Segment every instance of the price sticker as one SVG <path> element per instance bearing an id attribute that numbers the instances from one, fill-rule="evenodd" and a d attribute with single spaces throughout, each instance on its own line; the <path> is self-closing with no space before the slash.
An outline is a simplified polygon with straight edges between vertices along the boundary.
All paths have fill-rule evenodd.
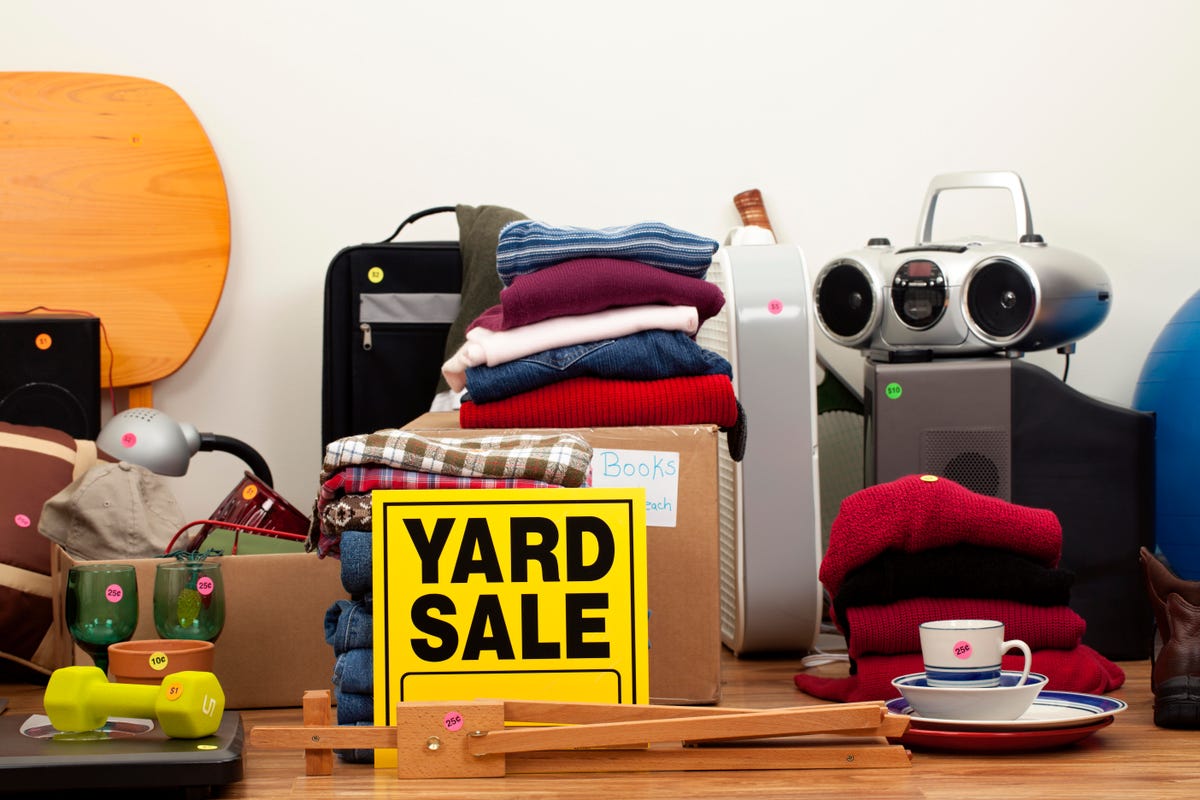
<path id="1" fill-rule="evenodd" d="M 169 665 L 169 657 L 163 651 L 156 651 L 149 656 L 148 664 L 154 671 L 162 671 Z"/>
<path id="2" fill-rule="evenodd" d="M 953 650 L 956 657 L 963 660 L 971 658 L 972 653 L 972 647 L 970 643 L 964 640 L 958 642 L 953 646 Z"/>
<path id="3" fill-rule="evenodd" d="M 444 726 L 447 731 L 454 732 L 459 730 L 463 727 L 464 721 L 462 715 L 458 712 L 451 711 L 446 714 L 443 721 Z"/>
<path id="4" fill-rule="evenodd" d="M 213 579 L 207 576 L 203 576 L 198 579 L 196 587 L 199 594 L 205 597 L 211 595 L 214 590 L 214 583 Z"/>
<path id="5" fill-rule="evenodd" d="M 242 490 L 242 496 L 244 500 L 249 501 L 256 497 L 258 490 L 257 486 L 253 484 L 249 484 Z"/>
<path id="6" fill-rule="evenodd" d="M 106 589 L 105 596 L 108 601 L 112 603 L 119 603 L 123 597 L 123 588 L 118 584 L 111 584 Z"/>
<path id="7" fill-rule="evenodd" d="M 184 693 L 183 685 L 179 682 L 173 682 L 167 687 L 166 694 L 166 699 L 173 702 L 181 698 Z"/>
<path id="8" fill-rule="evenodd" d="M 21 528 L 29 528 L 32 524 L 32 520 L 27 514 L 17 513 L 14 518 L 14 523 Z"/>
<path id="9" fill-rule="evenodd" d="M 768 312 L 773 315 L 777 315 L 783 312 L 784 308 L 783 302 L 777 299 L 773 299 L 768 302 L 767 307 Z"/>

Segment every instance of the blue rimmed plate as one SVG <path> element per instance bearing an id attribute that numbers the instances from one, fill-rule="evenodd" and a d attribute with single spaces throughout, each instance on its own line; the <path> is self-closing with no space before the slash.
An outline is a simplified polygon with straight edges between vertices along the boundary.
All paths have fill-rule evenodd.
<path id="1" fill-rule="evenodd" d="M 1071 692 L 1044 690 L 1038 696 L 1027 711 L 1020 717 L 1014 720 L 965 720 L 926 718 L 916 714 L 903 697 L 894 698 L 886 704 L 891 713 L 902 714 L 910 717 L 910 727 L 931 730 L 974 731 L 1011 731 L 1060 729 L 1091 725 L 1102 719 L 1114 716 L 1127 708 L 1127 704 L 1122 700 L 1110 697 Z"/>

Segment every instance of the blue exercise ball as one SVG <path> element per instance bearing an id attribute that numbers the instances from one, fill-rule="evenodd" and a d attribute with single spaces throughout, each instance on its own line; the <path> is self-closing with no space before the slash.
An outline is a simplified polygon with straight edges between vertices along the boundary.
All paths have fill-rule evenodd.
<path id="1" fill-rule="evenodd" d="M 1156 540 L 1158 548 L 1177 575 L 1190 580 L 1200 580 L 1200 300 L 1200 299 L 1199 291 L 1189 298 L 1168 322 L 1159 335 L 1145 361 L 1134 395 L 1134 408 L 1155 413 L 1156 417 L 1155 461 L 1156 475 Z"/>

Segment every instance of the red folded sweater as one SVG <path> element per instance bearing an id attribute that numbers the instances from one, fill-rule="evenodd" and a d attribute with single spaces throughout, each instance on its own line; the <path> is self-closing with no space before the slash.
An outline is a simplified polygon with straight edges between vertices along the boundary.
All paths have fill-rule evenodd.
<path id="1" fill-rule="evenodd" d="M 802 673 L 794 677 L 798 689 L 817 698 L 842 702 L 887 701 L 900 696 L 890 681 L 902 675 L 922 672 L 924 668 L 921 653 L 867 656 L 856 660 L 857 673 L 847 677 L 831 678 Z M 1103 694 L 1118 688 L 1124 683 L 1125 675 L 1120 667 L 1085 644 L 1069 650 L 1034 650 L 1032 657 L 1032 671 L 1047 675 L 1047 689 L 1094 694 Z M 1019 654 L 1002 658 L 1002 667 L 1006 670 L 1020 670 L 1023 666 L 1023 656 Z"/>
<path id="2" fill-rule="evenodd" d="M 696 376 L 680 376 L 646 381 L 607 379 L 588 376 L 578 377 L 519 393 L 496 401 L 479 404 L 464 399 L 460 409 L 460 426 L 465 429 L 518 427 L 555 428 L 660 425 L 712 424 L 722 427 L 731 427 L 738 421 L 738 407 L 730 379 L 722 374 Z"/>
<path id="3" fill-rule="evenodd" d="M 1022 506 L 997 498 L 975 493 L 946 478 L 912 475 L 861 490 L 844 499 L 831 528 L 829 544 L 820 571 L 820 579 L 835 600 L 842 581 L 848 573 L 889 549 L 912 553 L 955 544 L 966 544 L 1002 548 L 1024 555 L 1049 567 L 1055 567 L 1061 555 L 1062 535 L 1060 523 L 1053 511 Z"/>
<path id="4" fill-rule="evenodd" d="M 962 598 L 911 598 L 884 605 L 854 607 L 844 610 L 850 628 L 846 633 L 849 656 L 856 658 L 869 654 L 895 654 L 920 652 L 919 626 L 923 622 L 946 619 L 985 619 L 1002 621 L 1005 625 L 1005 639 L 1021 639 L 1032 649 L 1072 649 L 1080 644 L 1086 628 L 1086 621 L 1068 606 L 1037 606 L 1006 600 Z"/>

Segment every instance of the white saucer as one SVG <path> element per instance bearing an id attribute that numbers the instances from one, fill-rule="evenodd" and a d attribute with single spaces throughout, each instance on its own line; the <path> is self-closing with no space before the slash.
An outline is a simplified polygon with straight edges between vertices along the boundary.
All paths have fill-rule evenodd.
<path id="1" fill-rule="evenodd" d="M 1030 730 L 1074 727 L 1091 724 L 1101 719 L 1113 716 L 1127 708 L 1127 704 L 1122 700 L 1110 697 L 1070 692 L 1043 690 L 1024 714 L 1015 720 L 963 720 L 928 718 L 917 715 L 903 697 L 895 698 L 886 704 L 890 713 L 903 714 L 910 717 L 910 724 L 915 727 L 949 730 Z"/>

